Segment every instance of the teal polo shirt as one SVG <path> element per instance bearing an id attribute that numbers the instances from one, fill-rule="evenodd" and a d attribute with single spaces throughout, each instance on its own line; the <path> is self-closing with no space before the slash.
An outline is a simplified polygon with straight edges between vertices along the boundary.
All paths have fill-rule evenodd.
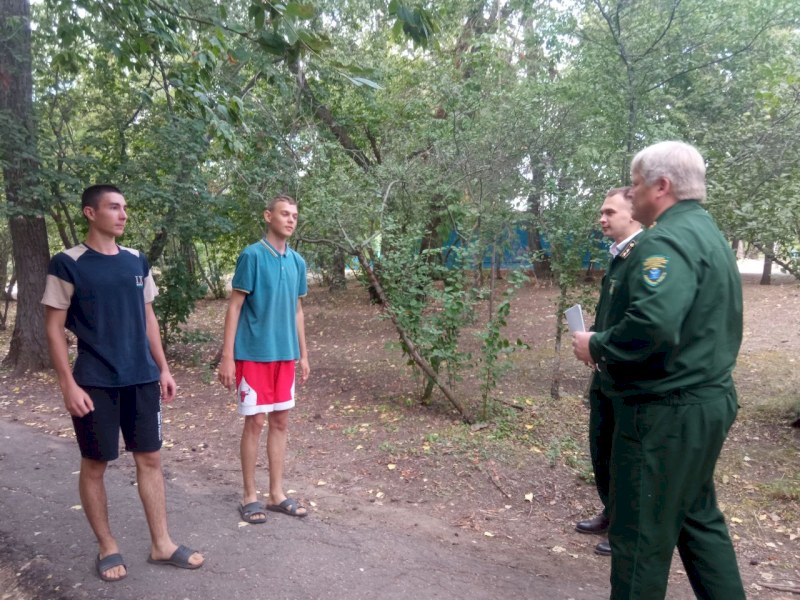
<path id="1" fill-rule="evenodd" d="M 234 348 L 234 359 L 261 362 L 269 362 L 300 359 L 296 319 L 297 301 L 307 294 L 306 265 L 302 257 L 288 246 L 282 255 L 266 239 L 262 240 L 245 248 L 238 257 L 231 287 L 246 294 L 237 326 Z"/>

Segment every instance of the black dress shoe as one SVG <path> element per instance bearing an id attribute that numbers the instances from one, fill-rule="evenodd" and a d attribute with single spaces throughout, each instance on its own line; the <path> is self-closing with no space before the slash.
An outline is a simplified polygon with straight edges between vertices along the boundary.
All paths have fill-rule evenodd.
<path id="1" fill-rule="evenodd" d="M 607 516 L 603 514 L 601 514 L 591 519 L 580 521 L 574 526 L 577 532 L 591 534 L 600 534 L 604 533 L 608 530 L 609 520 Z"/>
<path id="2" fill-rule="evenodd" d="M 610 556 L 612 554 L 610 544 L 608 540 L 604 540 L 597 544 L 594 551 L 597 554 L 603 556 Z"/>

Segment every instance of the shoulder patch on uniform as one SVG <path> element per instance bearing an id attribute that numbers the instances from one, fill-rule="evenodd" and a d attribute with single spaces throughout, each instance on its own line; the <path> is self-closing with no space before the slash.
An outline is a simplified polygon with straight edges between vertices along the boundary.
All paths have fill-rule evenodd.
<path id="1" fill-rule="evenodd" d="M 669 261 L 667 257 L 660 255 L 654 255 L 647 258 L 643 261 L 643 270 L 644 282 L 651 287 L 655 287 L 664 281 L 667 275 L 667 265 Z"/>

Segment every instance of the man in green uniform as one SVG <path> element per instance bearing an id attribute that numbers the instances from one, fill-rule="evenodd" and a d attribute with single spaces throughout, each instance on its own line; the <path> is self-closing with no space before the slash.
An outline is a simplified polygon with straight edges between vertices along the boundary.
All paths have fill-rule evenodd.
<path id="1" fill-rule="evenodd" d="M 631 256 L 636 244 L 636 239 L 641 232 L 641 226 L 632 216 L 632 203 L 628 196 L 629 188 L 616 188 L 609 190 L 601 207 L 599 221 L 603 234 L 614 241 L 609 250 L 611 258 L 601 285 L 601 292 L 595 313 L 595 321 L 591 331 L 604 331 L 619 321 L 628 303 L 628 291 L 625 285 L 627 269 L 639 266 Z M 576 531 L 589 534 L 602 534 L 608 530 L 610 512 L 609 497 L 611 448 L 615 423 L 614 408 L 609 392 L 613 383 L 604 379 L 604 373 L 595 369 L 589 389 L 589 436 L 590 452 L 597 491 L 603 505 L 603 511 L 593 518 L 576 522 Z M 595 553 L 606 556 L 612 554 L 608 540 L 602 540 L 595 547 Z"/>
<path id="2" fill-rule="evenodd" d="M 630 299 L 622 319 L 607 331 L 575 334 L 572 344 L 577 358 L 594 364 L 613 381 L 613 397 L 619 401 L 611 460 L 611 508 L 609 537 L 612 550 L 611 599 L 665 599 L 670 562 L 676 545 L 696 596 L 703 599 L 738 600 L 745 597 L 732 543 L 716 499 L 713 476 L 718 456 L 737 411 L 737 397 L 731 375 L 742 339 L 742 303 L 741 284 L 733 253 L 700 202 L 705 198 L 705 164 L 697 149 L 680 142 L 662 142 L 637 153 L 631 165 L 633 217 L 650 229 L 640 237 L 635 254 L 640 267 L 626 272 Z"/>

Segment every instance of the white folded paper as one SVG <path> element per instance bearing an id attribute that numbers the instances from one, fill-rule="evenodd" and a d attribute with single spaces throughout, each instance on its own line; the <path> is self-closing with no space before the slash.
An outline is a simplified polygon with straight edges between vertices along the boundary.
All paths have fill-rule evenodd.
<path id="1" fill-rule="evenodd" d="M 565 310 L 565 315 L 570 332 L 573 333 L 580 331 L 586 331 L 581 305 L 577 304 Z"/>

